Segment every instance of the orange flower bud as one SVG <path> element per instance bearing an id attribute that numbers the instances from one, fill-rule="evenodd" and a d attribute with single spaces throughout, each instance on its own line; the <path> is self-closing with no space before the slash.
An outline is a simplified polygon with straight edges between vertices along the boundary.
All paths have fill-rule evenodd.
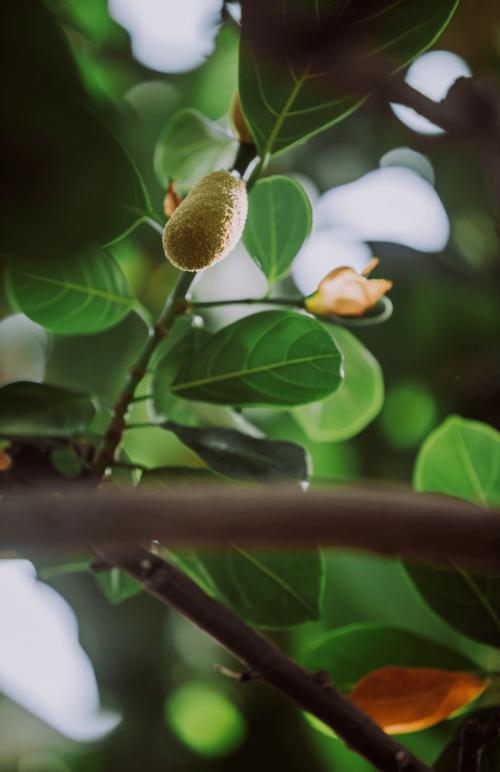
<path id="1" fill-rule="evenodd" d="M 305 300 L 305 307 L 310 313 L 320 316 L 335 316 L 358 317 L 363 315 L 377 303 L 393 286 L 393 282 L 383 279 L 368 279 L 367 277 L 380 261 L 374 257 L 361 273 L 350 267 L 342 267 L 334 269 L 320 283 L 317 290 Z"/>
<path id="2" fill-rule="evenodd" d="M 176 189 L 175 182 L 173 181 L 169 183 L 166 194 L 164 200 L 164 213 L 169 219 L 183 200 L 181 195 L 177 194 Z"/>

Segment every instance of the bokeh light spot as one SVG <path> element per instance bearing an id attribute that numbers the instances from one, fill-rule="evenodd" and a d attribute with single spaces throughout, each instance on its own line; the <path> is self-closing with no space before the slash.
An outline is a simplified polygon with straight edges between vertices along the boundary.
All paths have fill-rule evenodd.
<path id="1" fill-rule="evenodd" d="M 381 426 L 382 432 L 390 444 L 397 448 L 404 449 L 414 447 L 430 432 L 437 420 L 437 406 L 432 392 L 423 384 L 417 382 L 410 381 L 399 384 L 388 390 L 384 407 L 381 417 Z"/>
<path id="2" fill-rule="evenodd" d="M 446 51 L 431 51 L 417 58 L 408 69 L 405 79 L 408 84 L 437 103 L 445 98 L 454 82 L 461 77 L 470 77 L 472 73 L 466 62 L 456 54 Z M 397 117 L 407 126 L 418 133 L 433 135 L 444 134 L 443 130 L 411 108 L 400 104 L 391 104 L 392 109 Z"/>
<path id="3" fill-rule="evenodd" d="M 246 732 L 245 720 L 239 710 L 223 693 L 209 685 L 199 682 L 194 682 L 178 688 L 168 699 L 166 705 L 166 716 L 168 724 L 177 737 L 194 752 L 203 756 L 214 757 L 226 755 L 233 751 L 244 739 Z"/>

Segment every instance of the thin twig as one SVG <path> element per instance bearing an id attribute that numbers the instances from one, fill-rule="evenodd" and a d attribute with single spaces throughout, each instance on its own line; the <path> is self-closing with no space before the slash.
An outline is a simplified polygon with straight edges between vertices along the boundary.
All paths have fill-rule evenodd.
<path id="1" fill-rule="evenodd" d="M 113 409 L 113 417 L 105 433 L 102 444 L 97 453 L 93 465 L 93 474 L 98 477 L 102 476 L 107 468 L 113 463 L 117 449 L 121 441 L 126 424 L 126 415 L 130 405 L 134 398 L 136 389 L 145 375 L 152 356 L 157 347 L 167 334 L 169 326 L 175 317 L 186 309 L 185 297 L 196 275 L 195 273 L 182 273 L 175 288 L 167 299 L 164 309 L 158 321 L 151 330 L 149 338 L 136 362 L 130 370 L 124 386 L 118 397 Z"/>
<path id="2" fill-rule="evenodd" d="M 162 488 L 113 489 L 101 492 L 87 488 L 74 492 L 73 486 L 68 492 L 37 491 L 4 497 L 0 522 L 0 549 L 37 549 L 51 547 L 56 550 L 82 549 L 88 544 L 125 543 L 158 539 L 172 546 L 222 546 L 233 543 L 249 546 L 284 548 L 301 548 L 317 546 L 344 547 L 369 550 L 376 553 L 429 559 L 441 562 L 453 561 L 500 567 L 500 511 L 484 510 L 468 502 L 444 496 L 395 490 L 344 488 L 317 490 L 302 494 L 295 485 L 260 488 L 215 483 L 211 485 Z"/>
<path id="3" fill-rule="evenodd" d="M 291 659 L 269 640 L 256 632 L 218 601 L 206 594 L 198 585 L 172 565 L 140 547 L 130 548 L 106 547 L 96 551 L 99 558 L 125 571 L 143 584 L 145 589 L 164 604 L 173 607 L 222 645 L 252 672 L 258 672 L 260 680 L 279 692 L 302 709 L 314 715 L 335 731 L 350 748 L 365 758 L 377 768 L 386 772 L 399 772 L 404 767 L 405 772 L 430 772 L 429 768 L 387 734 L 337 690 L 334 685 L 316 677 Z"/>

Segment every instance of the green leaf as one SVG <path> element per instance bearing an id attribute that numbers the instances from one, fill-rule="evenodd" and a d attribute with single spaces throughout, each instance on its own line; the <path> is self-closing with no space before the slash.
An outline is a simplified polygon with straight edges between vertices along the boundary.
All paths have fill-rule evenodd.
<path id="1" fill-rule="evenodd" d="M 234 137 L 217 123 L 209 120 L 195 109 L 181 109 L 169 120 L 159 139 L 155 149 L 154 164 L 156 174 L 161 185 L 166 188 L 170 180 L 175 179 L 177 190 L 182 193 L 187 193 L 204 175 L 217 170 L 230 168 L 234 160 L 238 145 Z"/>
<path id="2" fill-rule="evenodd" d="M 94 574 L 98 584 L 108 601 L 114 604 L 118 604 L 140 593 L 143 589 L 141 584 L 124 572 L 116 568 L 110 569 Z"/>
<path id="3" fill-rule="evenodd" d="M 283 176 L 272 176 L 259 181 L 252 189 L 249 196 L 249 209 L 243 239 L 246 248 L 252 257 L 266 275 L 271 285 L 287 274 L 291 264 L 312 228 L 312 209 L 307 195 L 300 184 L 291 178 Z"/>
<path id="4" fill-rule="evenodd" d="M 267 311 L 249 316 L 237 321 L 215 334 L 201 350 L 182 367 L 172 386 L 172 392 L 185 398 L 213 403 L 237 405 L 296 405 L 315 401 L 328 395 L 339 386 L 341 379 L 341 356 L 331 337 L 316 320 L 305 315 L 284 311 Z"/>
<path id="5" fill-rule="evenodd" d="M 263 14 L 261 5 L 254 9 L 247 3 L 243 9 L 241 33 L 239 90 L 243 109 L 261 156 L 281 151 L 310 135 L 314 134 L 345 118 L 362 103 L 366 94 L 354 93 L 335 87 L 335 83 L 345 81 L 340 72 L 336 82 L 336 72 L 324 69 L 330 52 L 347 48 L 360 51 L 359 60 L 349 61 L 349 67 L 354 68 L 358 65 L 369 73 L 373 69 L 372 61 L 396 71 L 432 45 L 447 25 L 458 4 L 458 0 L 402 0 L 398 2 L 374 1 L 317 0 L 308 4 L 294 0 L 283 0 L 283 3 L 269 3 L 269 21 Z M 329 31 L 328 52 L 318 52 L 315 46 L 312 50 L 312 64 L 305 60 L 307 42 L 314 47 L 314 37 L 321 26 Z M 266 59 L 259 51 L 261 29 L 270 23 L 277 42 Z M 291 66 L 287 53 L 287 44 L 300 34 L 303 47 L 302 63 Z M 317 43 L 326 47 L 324 36 Z M 347 66 L 341 62 L 337 66 Z"/>
<path id="6" fill-rule="evenodd" d="M 384 399 L 384 386 L 382 370 L 378 362 L 368 350 L 354 335 L 344 328 L 330 325 L 326 328 L 331 335 L 342 354 L 344 377 L 336 392 L 322 401 L 297 408 L 293 412 L 294 417 L 308 437 L 316 442 L 329 442 L 346 440 L 360 433 L 380 412 Z"/>
<path id="7" fill-rule="evenodd" d="M 127 231 L 148 208 L 142 182 L 133 163 L 119 141 L 96 111 L 97 107 L 86 94 L 64 33 L 48 10 L 48 3 L 30 0 L 20 3 L 13 0 L 2 2 L 2 15 L 0 27 L 1 49 L 9 65 L 3 80 L 2 140 L 3 154 L 0 214 L 1 251 L 5 254 L 70 254 L 91 246 L 109 243 Z"/>
<path id="8" fill-rule="evenodd" d="M 84 394 L 53 385 L 19 381 L 0 388 L 0 435 L 9 436 L 36 436 L 66 437 L 85 432 L 95 415 L 95 408 L 90 398 Z"/>
<path id="9" fill-rule="evenodd" d="M 137 303 L 119 266 L 108 253 L 95 251 L 77 256 L 52 257 L 44 260 L 31 257 L 16 257 L 10 259 L 6 277 L 6 289 L 11 304 L 33 320 L 52 332 L 68 335 L 96 333 L 113 326 L 119 322 L 135 307 Z"/>
<path id="10" fill-rule="evenodd" d="M 298 552 L 247 551 L 235 546 L 227 551 L 196 553 L 198 564 L 202 566 L 221 599 L 250 624 L 263 628 L 276 629 L 292 626 L 319 619 L 323 587 L 323 568 L 321 555 L 318 551 Z"/>
<path id="11" fill-rule="evenodd" d="M 429 436 L 422 446 L 417 458 L 414 481 L 416 489 L 420 491 L 432 491 L 466 499 L 486 507 L 500 504 L 500 433 L 487 425 L 474 421 L 465 420 L 457 416 L 451 416 Z"/>
<path id="12" fill-rule="evenodd" d="M 474 672 L 479 669 L 477 665 L 460 653 L 408 631 L 382 624 L 370 623 L 360 623 L 347 626 L 328 633 L 309 645 L 301 658 L 301 664 L 315 672 L 320 671 L 327 672 L 338 689 L 345 693 L 350 692 L 356 683 L 368 673 L 386 666 L 417 667 L 432 668 L 464 672 Z"/>
<path id="13" fill-rule="evenodd" d="M 484 506 L 500 504 L 500 433 L 486 425 L 454 416 L 449 418 L 426 439 L 418 455 L 415 472 L 415 487 L 420 491 L 436 492 L 468 499 Z M 444 567 L 422 562 L 416 563 L 405 562 L 405 568 L 422 596 L 432 609 L 459 631 L 473 639 L 500 648 L 500 575 L 491 571 L 473 571 L 462 565 L 454 564 Z"/>
<path id="14" fill-rule="evenodd" d="M 192 428 L 167 421 L 161 425 L 176 435 L 178 439 L 193 451 L 214 471 L 227 477 L 248 481 L 263 482 L 282 480 L 297 480 L 302 483 L 308 480 L 308 462 L 306 452 L 300 446 L 290 442 L 259 439 L 231 429 L 219 428 Z"/>
<path id="15" fill-rule="evenodd" d="M 204 330 L 199 328 L 177 324 L 174 328 L 175 337 L 172 341 L 169 336 L 165 341 L 162 354 L 158 359 L 154 372 L 152 382 L 152 388 L 153 398 L 152 403 L 154 416 L 167 418 L 173 415 L 183 422 L 193 419 L 191 406 L 188 402 L 181 399 L 171 392 L 172 384 L 183 364 L 194 356 L 194 352 L 208 341 L 210 335 Z"/>
<path id="16" fill-rule="evenodd" d="M 50 461 L 53 467 L 63 476 L 69 479 L 78 478 L 82 472 L 82 462 L 78 454 L 74 448 L 67 446 L 64 447 L 56 448 L 50 453 Z"/>

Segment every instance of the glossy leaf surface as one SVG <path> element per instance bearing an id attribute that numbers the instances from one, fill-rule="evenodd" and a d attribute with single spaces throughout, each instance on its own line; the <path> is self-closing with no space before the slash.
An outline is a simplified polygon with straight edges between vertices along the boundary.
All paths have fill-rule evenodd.
<path id="1" fill-rule="evenodd" d="M 183 367 L 173 383 L 172 392 L 185 398 L 221 404 L 242 405 L 296 405 L 315 401 L 334 391 L 341 382 L 341 356 L 331 337 L 316 320 L 304 315 L 283 311 L 267 311 L 246 317 L 221 330 Z"/>

